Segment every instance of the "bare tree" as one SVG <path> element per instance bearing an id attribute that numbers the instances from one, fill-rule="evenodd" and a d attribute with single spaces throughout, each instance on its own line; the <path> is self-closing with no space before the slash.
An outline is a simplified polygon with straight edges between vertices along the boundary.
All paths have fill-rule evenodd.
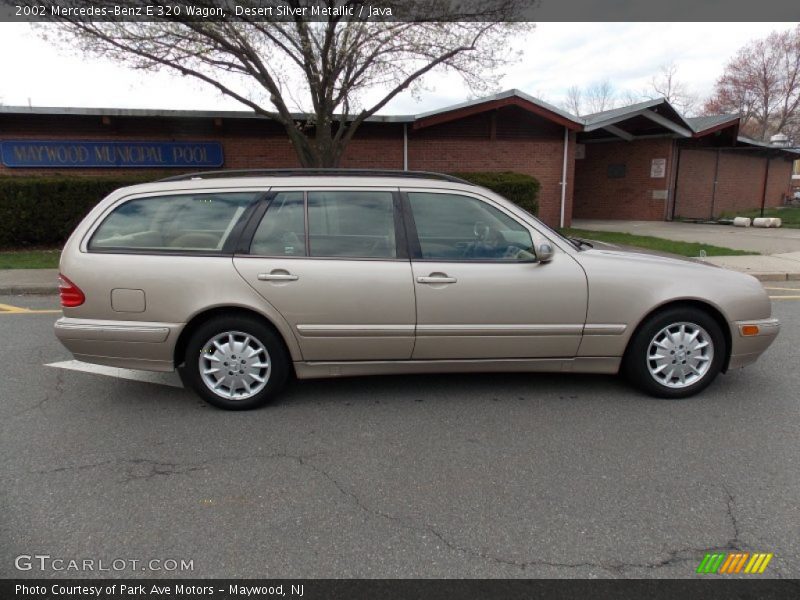
<path id="1" fill-rule="evenodd" d="M 561 103 L 562 108 L 578 116 L 585 115 L 630 105 L 641 101 L 644 96 L 628 89 L 617 91 L 607 79 L 582 88 L 576 85 L 568 88 L 565 98 Z"/>
<path id="2" fill-rule="evenodd" d="M 800 25 L 795 28 L 780 32 L 774 32 L 766 38 L 752 42 L 739 50 L 737 54 L 726 66 L 721 77 L 717 81 L 713 95 L 706 101 L 704 109 L 708 112 L 739 114 L 742 119 L 742 132 L 755 138 L 766 140 L 772 135 L 779 132 L 786 133 L 796 141 L 800 140 Z"/>
<path id="3" fill-rule="evenodd" d="M 638 103 L 647 97 L 645 94 L 635 92 L 629 89 L 626 89 L 617 94 L 616 102 L 618 106 L 627 106 Z"/>
<path id="4" fill-rule="evenodd" d="M 650 83 L 650 97 L 663 97 L 671 104 L 677 108 L 685 115 L 693 115 L 697 110 L 699 101 L 699 97 L 682 81 L 678 78 L 678 66 L 673 62 L 662 64 L 659 68 L 658 74 L 652 77 Z"/>
<path id="5" fill-rule="evenodd" d="M 614 88 L 607 78 L 603 80 L 596 82 L 587 87 L 585 95 L 586 99 L 586 106 L 589 113 L 593 113 L 605 111 L 616 107 L 616 94 Z"/>
<path id="6" fill-rule="evenodd" d="M 507 22 L 525 2 L 521 0 L 460 0 L 456 5 L 449 0 L 404 0 L 402 9 L 409 10 L 409 1 L 426 16 L 423 22 L 376 22 L 337 11 L 318 23 L 297 16 L 292 21 L 262 21 L 242 16 L 240 20 L 194 20 L 183 14 L 152 22 L 93 22 L 78 18 L 64 17 L 65 26 L 45 34 L 77 47 L 90 56 L 103 56 L 140 70 L 167 69 L 202 82 L 283 125 L 303 167 L 337 166 L 359 126 L 403 91 L 419 92 L 428 76 L 438 71 L 458 74 L 476 94 L 496 87 L 504 65 L 518 56 L 510 50 L 513 37 L 531 28 L 532 24 Z M 272 5 L 341 8 L 360 5 L 356 0 L 275 0 Z M 168 6 L 168 0 L 119 0 L 116 4 Z M 295 109 L 310 113 L 310 119 L 296 114 Z M 103 0 L 86 0 L 85 4 L 102 4 Z M 43 4 L 57 4 L 59 0 L 43 0 Z M 379 99 L 366 103 L 368 94 Z"/>
<path id="7" fill-rule="evenodd" d="M 574 85 L 568 88 L 566 98 L 564 104 L 564 108 L 569 112 L 577 116 L 581 116 L 583 109 L 582 101 L 583 99 L 583 94 L 581 89 L 578 85 Z"/>

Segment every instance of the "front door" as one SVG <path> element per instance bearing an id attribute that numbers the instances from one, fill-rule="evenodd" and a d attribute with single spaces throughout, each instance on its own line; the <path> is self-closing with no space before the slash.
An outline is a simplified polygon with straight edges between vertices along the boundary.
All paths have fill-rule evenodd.
<path id="1" fill-rule="evenodd" d="M 587 283 L 583 270 L 568 254 L 558 249 L 550 262 L 536 262 L 531 230 L 500 208 L 477 196 L 441 191 L 420 192 L 408 190 L 406 209 L 411 215 L 412 266 L 417 305 L 417 328 L 413 359 L 483 359 L 572 357 L 576 355 L 585 321 L 587 302 Z"/>
<path id="2" fill-rule="evenodd" d="M 414 339 L 415 313 L 413 281 L 403 236 L 398 234 L 395 213 L 399 213 L 398 193 L 383 189 L 349 191 L 310 189 L 273 191 L 269 206 L 252 238 L 248 254 L 239 254 L 233 259 L 237 270 L 264 299 L 275 307 L 292 326 L 305 361 L 391 360 L 411 358 Z"/>

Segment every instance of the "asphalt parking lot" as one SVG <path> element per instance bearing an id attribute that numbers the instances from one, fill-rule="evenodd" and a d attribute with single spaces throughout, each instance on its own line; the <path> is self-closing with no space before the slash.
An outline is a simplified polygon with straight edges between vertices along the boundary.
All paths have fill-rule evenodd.
<path id="1" fill-rule="evenodd" d="M 800 284 L 767 284 L 784 330 L 758 364 L 723 376 L 700 397 L 680 402 L 646 398 L 613 376 L 493 375 L 392 377 L 295 383 L 273 406 L 245 413 L 222 412 L 204 404 L 188 391 L 175 387 L 44 366 L 71 358 L 52 335 L 58 299 L 32 296 L 0 297 L 0 577 L 154 576 L 158 577 L 692 577 L 705 553 L 739 551 L 775 553 L 764 576 L 800 578 Z M 108 572 L 15 569 L 15 558 L 35 554 L 99 561 L 192 561 L 193 570 L 156 570 L 139 566 Z"/>

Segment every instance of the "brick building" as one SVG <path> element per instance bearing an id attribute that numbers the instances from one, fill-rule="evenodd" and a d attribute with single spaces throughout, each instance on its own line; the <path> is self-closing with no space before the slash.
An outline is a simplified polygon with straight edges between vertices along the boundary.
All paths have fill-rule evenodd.
<path id="1" fill-rule="evenodd" d="M 738 119 L 731 116 L 685 119 L 663 98 L 580 118 L 518 91 L 510 91 L 420 115 L 374 116 L 360 128 L 344 155 L 341 167 L 425 170 L 446 172 L 513 171 L 533 175 L 541 181 L 540 217 L 551 226 L 569 225 L 573 217 L 659 220 L 677 217 L 708 218 L 728 211 L 782 203 L 790 188 L 793 151 L 738 137 Z M 0 176 L 43 174 L 91 175 L 147 172 L 160 177 L 168 169 L 178 172 L 218 168 L 235 169 L 298 167 L 297 157 L 280 125 L 249 112 L 0 107 Z"/>
<path id="2" fill-rule="evenodd" d="M 576 169 L 574 218 L 657 220 L 670 220 L 675 218 L 712 219 L 727 213 L 783 205 L 791 194 L 793 161 L 798 157 L 798 151 L 751 140 L 738 135 L 739 118 L 731 115 L 684 118 L 664 99 L 658 99 L 584 117 L 584 129 L 578 134 L 579 150 Z"/>

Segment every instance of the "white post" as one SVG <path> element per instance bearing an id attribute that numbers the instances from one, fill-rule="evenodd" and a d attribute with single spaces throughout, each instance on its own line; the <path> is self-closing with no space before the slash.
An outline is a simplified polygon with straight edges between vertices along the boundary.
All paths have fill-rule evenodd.
<path id="1" fill-rule="evenodd" d="M 403 123 L 403 170 L 408 172 L 408 136 L 407 123 Z"/>
<path id="2" fill-rule="evenodd" d="M 564 131 L 564 142 L 563 159 L 561 188 L 560 225 L 562 229 L 565 225 L 565 213 L 566 193 L 568 170 L 568 152 L 569 130 L 565 126 Z"/>

